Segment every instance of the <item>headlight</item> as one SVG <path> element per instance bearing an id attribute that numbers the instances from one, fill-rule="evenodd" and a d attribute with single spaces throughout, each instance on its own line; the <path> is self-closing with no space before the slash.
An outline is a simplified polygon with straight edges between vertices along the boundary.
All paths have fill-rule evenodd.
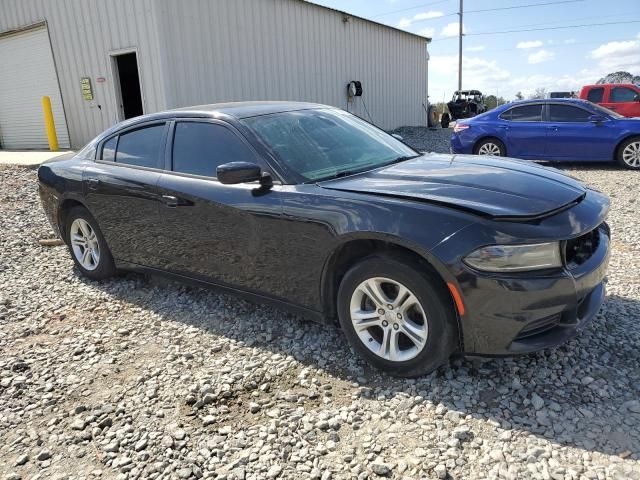
<path id="1" fill-rule="evenodd" d="M 562 260 L 560 250 L 560 246 L 558 242 L 552 242 L 550 243 L 544 243 L 525 245 L 494 245 L 483 247 L 471 253 L 464 258 L 464 262 L 473 267 L 479 270 L 494 272 L 513 272 L 562 267 Z"/>

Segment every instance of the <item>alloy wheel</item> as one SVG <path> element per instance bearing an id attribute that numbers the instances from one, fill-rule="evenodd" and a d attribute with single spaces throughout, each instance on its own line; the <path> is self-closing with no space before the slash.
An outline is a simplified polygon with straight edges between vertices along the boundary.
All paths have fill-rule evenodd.
<path id="1" fill-rule="evenodd" d="M 350 314 L 352 323 L 356 333 L 362 343 L 372 352 L 380 357 L 393 362 L 401 362 L 413 359 L 424 349 L 428 336 L 428 322 L 423 308 L 418 299 L 407 287 L 392 279 L 380 277 L 374 277 L 364 281 L 353 292 L 350 304 Z"/>
<path id="2" fill-rule="evenodd" d="M 631 167 L 636 168 L 640 167 L 640 141 L 636 141 L 628 144 L 624 149 L 622 153 L 622 158 L 625 163 Z"/>
<path id="3" fill-rule="evenodd" d="M 481 155 L 486 155 L 501 156 L 501 152 L 500 148 L 497 144 L 489 142 L 482 144 L 478 150 L 478 154 Z"/>
<path id="4" fill-rule="evenodd" d="M 70 239 L 73 252 L 76 259 L 84 269 L 91 271 L 98 267 L 100 259 L 100 249 L 98 240 L 95 232 L 89 223 L 85 220 L 81 218 L 76 218 L 72 223 L 70 229 Z"/>

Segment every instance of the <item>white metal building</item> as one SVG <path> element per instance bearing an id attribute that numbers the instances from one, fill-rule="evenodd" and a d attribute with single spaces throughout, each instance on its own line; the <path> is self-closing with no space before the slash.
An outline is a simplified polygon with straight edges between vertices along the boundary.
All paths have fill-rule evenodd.
<path id="1" fill-rule="evenodd" d="M 60 146 L 77 148 L 119 120 L 144 113 L 197 104 L 247 100 L 288 100 L 324 103 L 347 109 L 388 130 L 403 125 L 426 125 L 428 39 L 341 12 L 298 0 L 0 0 L 0 148 L 47 148 L 41 104 L 43 94 L 51 97 Z M 363 95 L 348 102 L 347 85 L 352 80 L 362 81 Z"/>

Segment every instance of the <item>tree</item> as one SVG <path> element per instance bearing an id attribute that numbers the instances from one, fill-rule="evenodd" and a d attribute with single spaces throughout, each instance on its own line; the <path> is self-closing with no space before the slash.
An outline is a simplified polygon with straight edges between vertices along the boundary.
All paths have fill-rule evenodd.
<path id="1" fill-rule="evenodd" d="M 502 97 L 497 97 L 494 95 L 488 95 L 485 99 L 485 104 L 487 105 L 487 109 L 490 110 L 495 108 L 500 105 L 506 104 L 506 100 Z"/>
<path id="2" fill-rule="evenodd" d="M 599 84 L 620 83 L 633 83 L 637 84 L 640 83 L 640 76 L 635 76 L 629 72 L 623 71 L 618 71 L 609 74 L 604 77 L 600 79 L 595 83 Z"/>
<path id="3" fill-rule="evenodd" d="M 536 89 L 533 94 L 529 96 L 529 99 L 544 99 L 546 95 L 546 89 L 544 88 L 536 88 Z"/>
<path id="4" fill-rule="evenodd" d="M 523 100 L 524 98 L 524 96 L 521 91 L 518 91 L 515 96 L 516 100 Z"/>

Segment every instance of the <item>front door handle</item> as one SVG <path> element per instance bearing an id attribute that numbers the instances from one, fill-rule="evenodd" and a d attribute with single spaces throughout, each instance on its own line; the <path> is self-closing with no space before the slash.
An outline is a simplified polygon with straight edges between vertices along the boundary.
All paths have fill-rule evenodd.
<path id="1" fill-rule="evenodd" d="M 177 197 L 168 195 L 162 195 L 161 199 L 165 206 L 172 208 L 174 208 L 178 206 L 179 201 Z"/>
<path id="2" fill-rule="evenodd" d="M 558 131 L 559 127 L 557 126 L 548 126 L 547 129 L 550 130 L 554 131 Z"/>
<path id="3" fill-rule="evenodd" d="M 90 190 L 97 190 L 99 186 L 100 182 L 101 181 L 95 178 L 89 178 L 86 180 L 87 184 L 87 188 Z"/>

